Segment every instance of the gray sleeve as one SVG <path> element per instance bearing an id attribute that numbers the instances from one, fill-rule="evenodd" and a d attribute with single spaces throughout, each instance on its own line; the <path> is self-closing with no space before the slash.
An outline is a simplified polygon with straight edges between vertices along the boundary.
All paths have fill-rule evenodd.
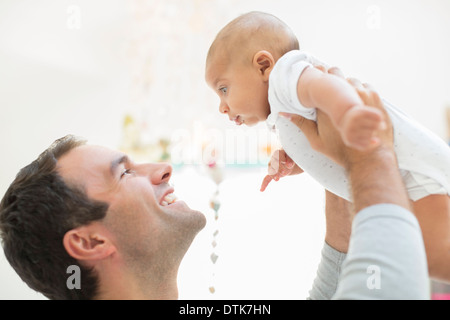
<path id="1" fill-rule="evenodd" d="M 347 257 L 342 266 L 342 272 L 336 293 L 332 299 L 383 299 L 387 300 L 400 299 L 405 300 L 430 299 L 430 284 L 428 275 L 426 255 L 420 227 L 416 218 L 411 212 L 399 206 L 387 204 L 381 204 L 366 208 L 357 214 L 353 222 L 351 238 Z"/>
<path id="2" fill-rule="evenodd" d="M 313 284 L 312 288 L 309 292 L 308 300 L 330 300 L 336 292 L 340 271 L 341 273 L 341 265 L 347 255 L 338 251 L 333 248 L 324 241 L 324 246 L 322 250 L 322 255 L 321 260 L 318 267 L 317 274 Z"/>

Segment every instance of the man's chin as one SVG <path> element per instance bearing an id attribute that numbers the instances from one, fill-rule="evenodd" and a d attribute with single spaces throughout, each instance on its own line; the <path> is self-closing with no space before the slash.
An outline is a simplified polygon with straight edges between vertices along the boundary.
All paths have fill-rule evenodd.
<path id="1" fill-rule="evenodd" d="M 185 202 L 181 200 L 178 200 L 173 203 L 167 206 L 164 207 L 172 213 L 172 214 L 181 215 L 187 218 L 188 216 L 191 221 L 191 222 L 198 226 L 199 230 L 204 228 L 206 224 L 206 219 L 205 215 L 201 212 L 196 210 L 191 209 Z"/>

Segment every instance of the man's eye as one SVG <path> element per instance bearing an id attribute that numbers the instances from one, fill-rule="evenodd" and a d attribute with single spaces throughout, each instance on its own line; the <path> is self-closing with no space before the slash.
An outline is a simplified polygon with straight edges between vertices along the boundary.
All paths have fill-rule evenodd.
<path id="1" fill-rule="evenodd" d="M 126 169 L 121 173 L 120 178 L 124 178 L 122 177 L 129 174 L 131 174 L 134 172 L 130 169 Z"/>

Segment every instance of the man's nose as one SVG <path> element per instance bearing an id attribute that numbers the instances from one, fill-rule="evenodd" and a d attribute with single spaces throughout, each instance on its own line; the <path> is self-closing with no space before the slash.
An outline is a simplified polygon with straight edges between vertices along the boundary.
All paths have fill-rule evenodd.
<path id="1" fill-rule="evenodd" d="M 156 163 L 158 164 L 153 164 L 153 168 L 151 168 L 150 177 L 151 183 L 155 185 L 158 185 L 162 183 L 168 183 L 171 177 L 173 168 L 170 164 L 166 163 Z"/>

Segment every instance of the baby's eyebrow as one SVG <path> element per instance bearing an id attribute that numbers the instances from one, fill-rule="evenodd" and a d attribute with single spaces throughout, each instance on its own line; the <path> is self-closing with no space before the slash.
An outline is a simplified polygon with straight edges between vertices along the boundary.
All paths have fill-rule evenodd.
<path id="1" fill-rule="evenodd" d="M 213 88 L 217 87 L 218 83 L 224 80 L 224 77 L 221 75 L 216 75 L 211 79 L 210 79 L 209 83 L 210 83 L 212 88 Z"/>
<path id="2" fill-rule="evenodd" d="M 221 78 L 216 78 L 214 82 L 214 86 L 217 87 L 219 82 L 223 82 L 224 78 L 220 77 Z"/>
<path id="3" fill-rule="evenodd" d="M 112 161 L 110 165 L 110 173 L 113 177 L 118 167 L 119 166 L 123 163 L 127 163 L 131 161 L 127 155 L 122 155 Z"/>

